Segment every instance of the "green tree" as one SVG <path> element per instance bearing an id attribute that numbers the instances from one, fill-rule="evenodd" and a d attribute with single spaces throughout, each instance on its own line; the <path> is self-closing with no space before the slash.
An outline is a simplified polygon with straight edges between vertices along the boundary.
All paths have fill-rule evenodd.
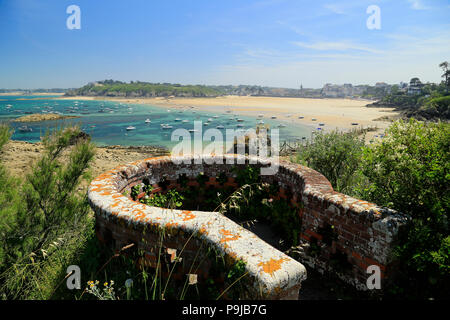
<path id="1" fill-rule="evenodd" d="M 449 65 L 447 61 L 445 61 L 441 63 L 440 62 L 439 67 L 442 68 L 444 73 L 443 73 L 441 77 L 444 78 L 444 83 L 446 87 L 446 93 L 448 93 L 448 90 L 450 86 L 450 74 Z"/>
<path id="2" fill-rule="evenodd" d="M 43 292 L 42 279 L 48 276 L 45 270 L 55 271 L 56 265 L 63 269 L 61 263 L 70 252 L 66 250 L 80 240 L 80 232 L 84 230 L 88 224 L 88 214 L 89 208 L 85 195 L 80 195 L 77 190 L 82 179 L 88 177 L 87 172 L 90 163 L 94 155 L 94 147 L 89 139 L 82 138 L 78 128 L 67 128 L 58 130 L 51 135 L 47 134 L 42 140 L 45 150 L 40 158 L 23 181 L 12 183 L 12 179 L 8 178 L 5 170 L 1 169 L 0 174 L 2 181 L 6 181 L 6 188 L 0 189 L 0 250 L 1 254 L 0 267 L 0 291 L 8 298 L 27 298 L 34 297 L 35 291 L 39 292 L 38 298 L 46 297 L 49 292 Z M 9 133 L 9 129 L 2 127 L 0 131 L 0 142 L 6 141 Z M 5 211 L 6 200 L 11 206 Z M 62 160 L 63 151 L 67 153 L 66 157 Z"/>

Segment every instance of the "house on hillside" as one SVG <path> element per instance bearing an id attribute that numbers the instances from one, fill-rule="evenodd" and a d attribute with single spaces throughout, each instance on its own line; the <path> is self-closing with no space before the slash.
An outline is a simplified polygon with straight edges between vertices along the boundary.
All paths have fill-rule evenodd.
<path id="1" fill-rule="evenodd" d="M 415 77 L 417 78 L 412 78 L 408 87 L 407 93 L 410 95 L 420 94 L 422 90 L 423 85 L 419 79 L 419 78 Z"/>

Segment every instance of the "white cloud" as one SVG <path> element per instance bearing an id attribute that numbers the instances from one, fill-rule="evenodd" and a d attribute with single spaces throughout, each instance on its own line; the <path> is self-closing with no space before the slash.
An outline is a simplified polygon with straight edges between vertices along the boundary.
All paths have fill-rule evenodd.
<path id="1" fill-rule="evenodd" d="M 411 4 L 411 8 L 415 10 L 427 10 L 431 9 L 430 7 L 423 4 L 422 0 L 409 0 L 407 1 Z"/>
<path id="2" fill-rule="evenodd" d="M 315 42 L 311 43 L 299 42 L 291 42 L 295 45 L 304 48 L 321 51 L 345 51 L 354 50 L 372 53 L 381 53 L 381 50 L 376 50 L 366 46 L 346 41 L 340 42 Z"/>
<path id="3" fill-rule="evenodd" d="M 338 14 L 346 14 L 342 7 L 335 4 L 325 4 L 323 7 L 327 9 L 332 11 L 333 13 Z"/>
<path id="4" fill-rule="evenodd" d="M 211 71 L 210 81 L 219 83 L 242 84 L 253 84 L 296 88 L 301 82 L 306 87 L 322 87 L 325 82 L 335 83 L 374 84 L 381 81 L 389 83 L 397 83 L 408 80 L 417 75 L 423 82 L 439 82 L 441 73 L 438 64 L 443 61 L 447 60 L 450 55 L 450 32 L 446 25 L 443 31 L 428 29 L 417 30 L 413 27 L 408 27 L 402 32 L 387 34 L 376 50 L 363 44 L 349 41 L 309 42 L 297 42 L 293 44 L 310 50 L 273 51 L 266 48 L 245 48 L 235 63 L 219 66 Z"/>

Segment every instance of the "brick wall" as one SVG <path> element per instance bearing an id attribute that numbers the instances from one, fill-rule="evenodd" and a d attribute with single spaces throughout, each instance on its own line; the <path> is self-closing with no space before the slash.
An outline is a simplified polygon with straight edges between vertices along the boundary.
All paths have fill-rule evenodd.
<path id="1" fill-rule="evenodd" d="M 366 269 L 368 265 L 378 265 L 382 272 L 383 281 L 389 277 L 392 266 L 391 255 L 392 245 L 400 227 L 407 221 L 406 217 L 396 212 L 335 192 L 326 178 L 310 168 L 290 163 L 281 163 L 276 174 L 261 177 L 266 182 L 279 185 L 279 198 L 284 198 L 294 207 L 298 208 L 298 213 L 301 218 L 301 248 L 300 263 L 273 248 L 250 232 L 221 215 L 211 212 L 172 210 L 150 207 L 133 201 L 121 194 L 146 178 L 155 188 L 153 192 L 161 192 L 160 184 L 163 180 L 168 189 L 180 187 L 177 180 L 183 174 L 189 179 L 188 185 L 194 188 L 199 185 L 194 179 L 201 173 L 208 177 L 206 184 L 219 188 L 216 178 L 222 171 L 228 178 L 226 186 L 237 187 L 231 163 L 245 162 L 236 166 L 244 167 L 250 165 L 258 167 L 267 166 L 267 161 L 235 155 L 215 156 L 204 155 L 199 163 L 187 162 L 192 158 L 168 157 L 152 158 L 121 166 L 102 175 L 92 182 L 88 191 L 90 203 L 97 215 L 97 234 L 101 240 L 117 249 L 132 242 L 144 250 L 149 264 L 156 263 L 155 246 L 159 246 L 158 230 L 162 228 L 169 232 L 162 245 L 169 262 L 174 255 L 181 255 L 183 263 L 178 265 L 175 277 L 184 277 L 195 255 L 205 257 L 207 248 L 212 247 L 222 253 L 230 265 L 241 259 L 245 261 L 249 276 L 246 280 L 249 290 L 241 295 L 245 298 L 286 299 L 297 299 L 301 282 L 307 276 L 302 262 L 321 272 L 332 272 L 358 289 L 365 290 L 367 276 Z M 208 278 L 210 263 L 206 258 L 197 273 L 199 282 Z"/>

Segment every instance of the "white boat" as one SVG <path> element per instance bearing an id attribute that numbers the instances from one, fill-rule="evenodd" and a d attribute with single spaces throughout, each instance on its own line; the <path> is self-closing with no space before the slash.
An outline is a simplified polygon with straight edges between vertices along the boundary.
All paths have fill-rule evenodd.
<path id="1" fill-rule="evenodd" d="M 316 121 L 317 119 L 316 118 L 312 118 L 311 121 Z"/>
<path id="2" fill-rule="evenodd" d="M 284 124 L 279 124 L 278 126 L 279 128 L 283 128 L 287 126 Z"/>
<path id="3" fill-rule="evenodd" d="M 188 120 L 182 120 L 182 123 L 188 123 L 190 121 Z"/>
<path id="4" fill-rule="evenodd" d="M 21 132 L 32 132 L 32 128 L 25 125 L 20 127 L 17 129 Z"/>
<path id="5" fill-rule="evenodd" d="M 188 131 L 192 133 L 192 132 L 196 132 L 199 130 L 193 129 L 189 129 Z"/>
<path id="6" fill-rule="evenodd" d="M 261 118 L 265 116 L 263 114 L 259 114 L 258 117 Z"/>
<path id="7" fill-rule="evenodd" d="M 242 128 L 244 126 L 241 124 L 237 124 L 238 129 L 239 128 Z"/>
<path id="8" fill-rule="evenodd" d="M 167 125 L 162 126 L 162 129 L 172 129 L 173 127 L 172 126 L 165 124 Z"/>
<path id="9" fill-rule="evenodd" d="M 204 126 L 208 126 L 209 124 L 210 123 L 206 122 L 205 121 Z"/>
<path id="10" fill-rule="evenodd" d="M 258 124 L 264 124 L 264 122 L 265 121 L 262 120 L 258 121 Z"/>
<path id="11" fill-rule="evenodd" d="M 319 126 L 324 126 L 326 124 L 324 123 L 319 123 Z"/>
<path id="12" fill-rule="evenodd" d="M 222 125 L 220 125 L 215 128 L 219 129 L 224 129 L 224 126 Z"/>
<path id="13" fill-rule="evenodd" d="M 216 115 L 214 116 L 213 117 L 213 118 L 217 118 L 220 117 Z"/>
<path id="14" fill-rule="evenodd" d="M 304 116 L 299 116 L 298 119 L 304 119 Z"/>
<path id="15" fill-rule="evenodd" d="M 275 116 L 271 116 L 271 119 L 276 119 L 278 117 Z"/>
<path id="16" fill-rule="evenodd" d="M 181 121 L 181 119 L 180 118 L 176 118 L 175 121 Z"/>
<path id="17" fill-rule="evenodd" d="M 243 122 L 245 120 L 241 119 L 237 119 L 238 122 Z"/>
<path id="18" fill-rule="evenodd" d="M 150 119 L 146 119 L 145 122 L 146 123 L 151 123 L 151 120 Z"/>
<path id="19" fill-rule="evenodd" d="M 214 120 L 212 118 L 208 118 L 208 122 L 212 122 Z"/>

